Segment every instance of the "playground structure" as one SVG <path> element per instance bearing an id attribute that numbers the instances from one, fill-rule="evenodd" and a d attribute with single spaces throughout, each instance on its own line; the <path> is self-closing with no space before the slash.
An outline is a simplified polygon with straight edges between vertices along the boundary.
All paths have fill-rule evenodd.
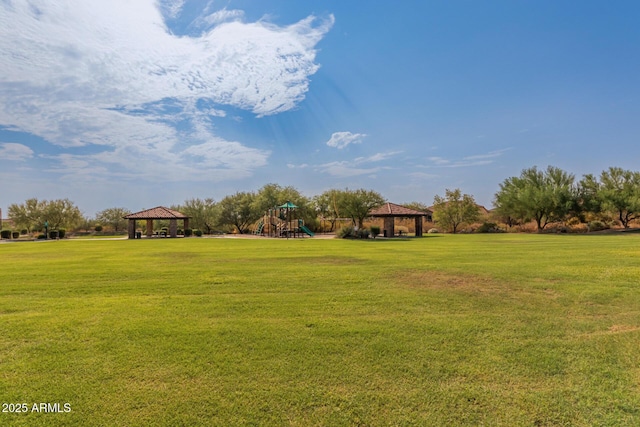
<path id="1" fill-rule="evenodd" d="M 255 234 L 271 237 L 278 237 L 295 238 L 309 236 L 313 238 L 314 234 L 309 228 L 304 225 L 303 219 L 297 218 L 296 211 L 298 207 L 289 201 L 286 203 L 268 210 L 265 214 L 255 230 Z"/>

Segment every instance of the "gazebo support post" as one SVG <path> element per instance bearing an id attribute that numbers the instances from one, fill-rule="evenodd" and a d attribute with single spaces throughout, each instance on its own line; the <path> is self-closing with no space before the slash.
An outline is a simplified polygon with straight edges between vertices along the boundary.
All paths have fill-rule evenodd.
<path id="1" fill-rule="evenodd" d="M 153 219 L 147 219 L 146 234 L 147 237 L 152 237 L 153 235 Z"/>
<path id="2" fill-rule="evenodd" d="M 423 217 L 415 217 L 415 236 L 418 237 L 422 237 L 423 233 Z"/>
<path id="3" fill-rule="evenodd" d="M 395 221 L 394 217 L 385 217 L 384 220 L 384 236 L 387 237 L 394 237 L 395 231 Z"/>
<path id="4" fill-rule="evenodd" d="M 171 238 L 176 238 L 177 236 L 177 219 L 172 219 L 170 220 L 169 229 L 169 234 Z"/>
<path id="5" fill-rule="evenodd" d="M 131 239 L 135 239 L 136 224 L 136 220 L 134 219 L 129 219 L 128 222 L 128 238 Z"/>

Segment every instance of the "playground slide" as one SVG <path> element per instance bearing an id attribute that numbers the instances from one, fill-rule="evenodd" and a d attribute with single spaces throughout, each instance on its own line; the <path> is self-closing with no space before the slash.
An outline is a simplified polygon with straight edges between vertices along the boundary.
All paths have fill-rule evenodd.
<path id="1" fill-rule="evenodd" d="M 301 230 L 308 235 L 312 237 L 315 235 L 312 231 L 307 228 L 306 226 L 302 225 L 301 227 L 300 225 L 300 230 Z"/>

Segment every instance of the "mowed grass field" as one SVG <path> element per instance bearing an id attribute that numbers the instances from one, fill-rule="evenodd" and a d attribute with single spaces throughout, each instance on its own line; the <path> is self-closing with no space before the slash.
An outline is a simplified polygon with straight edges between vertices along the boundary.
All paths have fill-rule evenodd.
<path id="1" fill-rule="evenodd" d="M 445 235 L 393 241 L 226 239 L 176 239 L 18 243 L 0 245 L 0 400 L 5 404 L 28 404 L 28 413 L 0 413 L 1 426 L 236 426 L 396 426 L 640 426 L 640 236 L 506 235 Z M 69 404 L 70 413 L 32 412 L 34 403 Z"/>

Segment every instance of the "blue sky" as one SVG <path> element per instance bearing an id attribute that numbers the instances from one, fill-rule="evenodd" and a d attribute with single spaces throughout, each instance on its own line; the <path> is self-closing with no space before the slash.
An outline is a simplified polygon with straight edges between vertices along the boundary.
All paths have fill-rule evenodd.
<path id="1" fill-rule="evenodd" d="M 34 196 L 43 199 L 70 198 L 88 215 L 109 207 L 125 207 L 134 211 L 161 205 L 178 204 L 191 197 L 219 199 L 234 192 L 256 190 L 266 183 L 291 184 L 309 197 L 331 188 L 372 188 L 394 203 L 417 201 L 430 205 L 434 196 L 454 187 L 473 195 L 479 203 L 490 206 L 500 182 L 528 167 L 554 165 L 580 176 L 615 166 L 639 170 L 640 3 L 633 1 L 408 1 L 192 0 L 176 1 L 0 0 L 0 209 Z"/>

